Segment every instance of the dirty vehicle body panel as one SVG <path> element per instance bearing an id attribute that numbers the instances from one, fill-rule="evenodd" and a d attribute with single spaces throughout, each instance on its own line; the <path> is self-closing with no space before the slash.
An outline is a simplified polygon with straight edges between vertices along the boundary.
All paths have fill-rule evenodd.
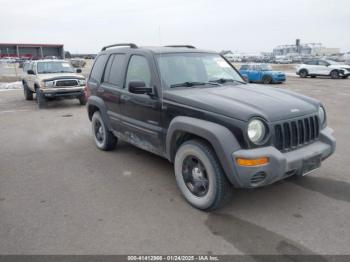
<path id="1" fill-rule="evenodd" d="M 320 102 L 311 98 L 288 91 L 262 86 L 241 82 L 229 82 L 216 85 L 207 85 L 179 88 L 165 88 L 160 60 L 166 56 L 189 55 L 199 55 L 217 56 L 227 62 L 224 58 L 213 52 L 197 50 L 192 48 L 158 47 L 141 48 L 132 46 L 125 48 L 116 48 L 103 50 L 96 59 L 87 84 L 88 92 L 88 114 L 91 121 L 94 111 L 99 111 L 108 129 L 117 137 L 141 148 L 166 158 L 173 163 L 176 153 L 181 144 L 190 139 L 199 138 L 207 142 L 214 151 L 227 178 L 234 187 L 241 188 L 264 186 L 292 175 L 303 175 L 319 166 L 321 161 L 330 156 L 335 151 L 335 140 L 332 135 L 332 130 L 326 126 L 326 119 L 322 123 L 319 113 L 322 106 Z M 139 94 L 130 92 L 127 85 L 129 66 L 134 63 L 146 63 L 150 74 L 147 86 L 149 91 Z M 257 119 L 265 125 L 266 135 L 261 143 L 255 144 L 250 140 L 247 133 L 248 125 L 253 119 Z M 262 157 L 268 158 L 268 162 L 262 165 L 244 166 L 237 164 L 237 158 L 254 159 Z M 113 66 L 114 59 L 119 59 L 118 65 Z M 226 67 L 222 61 L 218 61 L 219 65 Z M 233 70 L 239 75 L 238 71 L 228 63 Z M 114 75 L 113 82 L 107 79 Z"/>

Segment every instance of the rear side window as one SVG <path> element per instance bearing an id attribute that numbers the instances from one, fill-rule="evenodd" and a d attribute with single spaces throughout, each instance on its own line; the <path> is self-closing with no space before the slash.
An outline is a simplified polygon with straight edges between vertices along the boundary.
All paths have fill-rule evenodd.
<path id="1" fill-rule="evenodd" d="M 97 81 L 95 82 L 100 82 L 104 68 L 106 55 L 101 55 L 97 57 L 92 69 L 90 76 L 90 80 Z"/>
<path id="2" fill-rule="evenodd" d="M 124 54 L 115 54 L 111 55 L 108 61 L 104 77 L 104 82 L 114 85 L 118 87 L 122 87 L 123 85 L 123 67 L 125 56 Z"/>
<path id="3" fill-rule="evenodd" d="M 248 65 L 242 65 L 240 69 L 241 70 L 248 70 Z"/>
<path id="4" fill-rule="evenodd" d="M 145 57 L 137 55 L 133 55 L 130 60 L 127 72 L 126 81 L 126 87 L 128 87 L 130 81 L 144 81 L 146 85 L 146 87 L 150 87 L 151 85 L 151 73 L 150 68 L 148 62 Z"/>

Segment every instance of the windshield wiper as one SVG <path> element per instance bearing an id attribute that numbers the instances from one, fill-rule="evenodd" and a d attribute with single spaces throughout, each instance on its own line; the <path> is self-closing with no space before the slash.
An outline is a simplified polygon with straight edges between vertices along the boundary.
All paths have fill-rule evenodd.
<path id="1" fill-rule="evenodd" d="M 229 82 L 234 82 L 243 84 L 247 84 L 244 82 L 233 79 L 225 78 L 219 78 L 221 79 L 210 80 L 209 82 L 219 83 L 221 84 Z"/>
<path id="2" fill-rule="evenodd" d="M 202 85 L 211 85 L 220 86 L 220 84 L 219 83 L 211 82 L 212 81 L 206 82 L 198 82 L 192 81 L 188 81 L 186 82 L 175 84 L 170 85 L 170 88 L 181 87 L 190 87 Z"/>

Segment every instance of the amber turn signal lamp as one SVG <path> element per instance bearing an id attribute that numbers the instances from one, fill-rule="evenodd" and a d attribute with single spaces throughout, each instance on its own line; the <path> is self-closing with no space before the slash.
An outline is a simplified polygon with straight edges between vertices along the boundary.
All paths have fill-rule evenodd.
<path id="1" fill-rule="evenodd" d="M 237 164 L 241 166 L 257 166 L 264 165 L 269 163 L 269 158 L 267 157 L 263 157 L 261 158 L 254 159 L 236 158 L 236 160 Z"/>

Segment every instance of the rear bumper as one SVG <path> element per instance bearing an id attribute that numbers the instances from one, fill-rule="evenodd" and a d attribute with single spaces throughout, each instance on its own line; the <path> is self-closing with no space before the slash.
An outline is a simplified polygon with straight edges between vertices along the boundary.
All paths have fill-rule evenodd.
<path id="1" fill-rule="evenodd" d="M 239 183 L 238 187 L 247 188 L 264 186 L 293 175 L 304 175 L 306 171 L 309 171 L 315 167 L 318 167 L 318 163 L 326 159 L 335 151 L 336 143 L 335 139 L 332 135 L 333 130 L 330 128 L 325 128 L 320 133 L 320 139 L 313 143 L 298 149 L 286 153 L 282 153 L 274 147 L 271 146 L 262 148 L 247 150 L 239 150 L 233 153 L 233 159 L 241 158 L 252 159 L 263 157 L 269 157 L 269 163 L 261 166 L 253 166 L 249 167 L 245 166 L 239 166 L 235 163 L 235 168 L 237 179 Z"/>

